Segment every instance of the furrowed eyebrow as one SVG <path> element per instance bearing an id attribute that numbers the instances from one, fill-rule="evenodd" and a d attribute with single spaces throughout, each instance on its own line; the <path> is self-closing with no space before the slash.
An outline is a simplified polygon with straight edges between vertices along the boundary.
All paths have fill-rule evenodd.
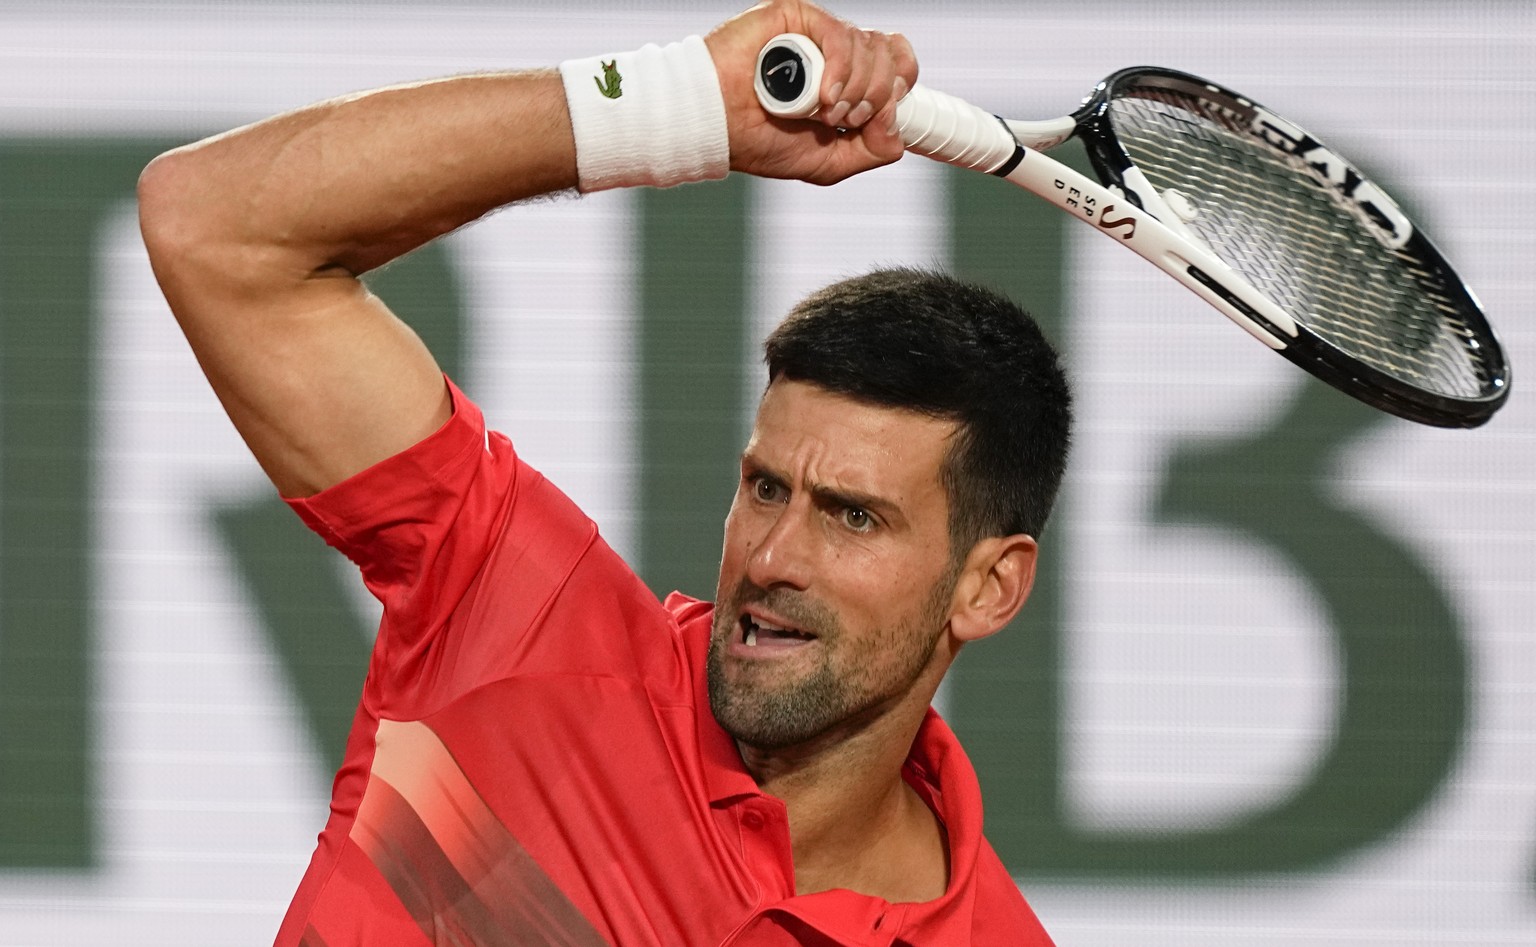
<path id="1" fill-rule="evenodd" d="M 750 476 L 767 478 L 781 484 L 788 483 L 783 476 L 749 452 L 744 452 L 740 458 L 740 466 L 743 477 Z"/>
<path id="2" fill-rule="evenodd" d="M 893 503 L 880 497 L 853 490 L 818 485 L 811 488 L 811 493 L 819 505 L 836 508 L 859 508 L 870 512 L 889 525 L 904 525 L 906 521 L 899 508 Z"/>
<path id="3" fill-rule="evenodd" d="M 855 490 L 824 485 L 815 485 L 808 490 L 816 504 L 823 508 L 844 508 L 855 507 L 869 511 L 888 525 L 905 526 L 907 521 L 901 510 L 895 503 L 876 495 Z M 788 478 L 754 455 L 749 450 L 741 455 L 741 469 L 744 477 L 760 477 L 787 489 L 790 485 Z"/>

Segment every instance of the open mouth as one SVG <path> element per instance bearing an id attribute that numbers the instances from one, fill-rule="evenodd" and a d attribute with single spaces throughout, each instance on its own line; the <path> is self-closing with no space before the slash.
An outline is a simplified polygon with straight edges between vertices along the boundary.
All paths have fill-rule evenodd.
<path id="1" fill-rule="evenodd" d="M 795 628 L 776 624 L 744 613 L 740 618 L 741 642 L 745 647 L 767 649 L 795 647 L 816 640 L 816 635 Z"/>

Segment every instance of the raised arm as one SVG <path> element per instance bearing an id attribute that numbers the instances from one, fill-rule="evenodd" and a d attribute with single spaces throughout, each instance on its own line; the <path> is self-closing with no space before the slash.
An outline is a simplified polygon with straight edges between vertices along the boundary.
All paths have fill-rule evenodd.
<path id="1" fill-rule="evenodd" d="M 447 396 L 437 365 L 418 339 L 355 277 L 512 200 L 575 185 L 575 160 L 560 81 L 553 73 L 448 79 L 369 93 L 288 113 L 163 155 L 145 170 L 139 187 L 142 228 L 157 278 L 218 397 L 266 472 L 285 496 L 307 496 L 423 438 L 447 418 Z"/>
<path id="2" fill-rule="evenodd" d="M 145 169 L 139 188 L 142 229 L 157 279 L 219 398 L 267 474 L 285 496 L 310 495 L 414 443 L 446 421 L 449 403 L 437 364 L 418 338 L 359 283 L 357 276 L 510 202 L 578 186 L 577 158 L 563 84 L 555 70 L 451 78 L 383 89 L 315 105 L 168 152 Z M 719 74 L 733 170 L 828 183 L 900 157 L 900 143 L 890 131 L 895 97 L 915 79 L 915 61 L 902 38 L 863 33 L 807 4 L 776 1 L 756 7 L 718 27 L 705 41 Z M 770 121 L 757 104 L 750 82 L 757 49 L 771 36 L 787 31 L 806 33 L 827 50 L 823 122 Z"/>

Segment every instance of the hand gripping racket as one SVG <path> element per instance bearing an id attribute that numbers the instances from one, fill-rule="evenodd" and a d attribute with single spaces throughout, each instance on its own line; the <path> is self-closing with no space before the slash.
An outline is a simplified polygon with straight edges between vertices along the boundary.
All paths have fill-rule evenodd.
<path id="1" fill-rule="evenodd" d="M 1333 386 L 1375 407 L 1410 420 L 1443 427 L 1474 427 L 1486 422 L 1507 398 L 1510 379 L 1504 353 L 1478 302 L 1436 248 L 1387 195 L 1345 160 L 1296 125 L 1242 96 L 1190 74 L 1139 66 L 1117 72 L 1102 81 L 1076 112 L 1058 119 L 1028 122 L 1001 119 L 952 96 L 916 85 L 897 106 L 897 123 L 907 150 L 964 168 L 991 173 L 1029 190 L 1146 258 L 1270 347 Z M 764 109 L 780 117 L 807 117 L 816 110 L 824 59 L 808 38 L 786 33 L 770 41 L 759 55 L 755 85 Z M 1042 153 L 1073 137 L 1082 141 L 1099 180 L 1090 179 Z"/>

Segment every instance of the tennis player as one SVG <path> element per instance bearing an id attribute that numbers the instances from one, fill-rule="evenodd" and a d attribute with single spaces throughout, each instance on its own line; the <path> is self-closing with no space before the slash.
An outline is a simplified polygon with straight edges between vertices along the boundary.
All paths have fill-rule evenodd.
<path id="1" fill-rule="evenodd" d="M 1001 630 L 1024 604 L 1067 448 L 1070 398 L 1055 355 L 1030 319 L 1004 298 L 933 273 L 887 269 L 831 286 L 800 304 L 767 343 L 768 378 L 725 529 L 716 605 L 675 594 L 659 603 L 570 501 L 521 458 L 358 276 L 501 206 L 541 194 L 716 179 L 731 171 L 827 184 L 898 159 L 893 105 L 917 77 L 916 59 L 903 37 L 858 30 L 811 5 L 785 0 L 755 7 L 701 38 L 561 64 L 558 70 L 460 77 L 377 90 L 287 113 L 165 154 L 145 169 L 140 188 L 143 231 L 157 277 L 219 399 L 272 482 L 308 525 L 355 562 L 385 611 L 326 827 L 277 938 L 278 945 L 1043 945 L 1050 941 L 984 836 L 978 779 L 955 737 L 928 705 L 961 646 Z M 770 121 L 751 89 L 755 55 L 769 37 L 788 30 L 811 36 L 827 56 L 819 119 Z"/>

